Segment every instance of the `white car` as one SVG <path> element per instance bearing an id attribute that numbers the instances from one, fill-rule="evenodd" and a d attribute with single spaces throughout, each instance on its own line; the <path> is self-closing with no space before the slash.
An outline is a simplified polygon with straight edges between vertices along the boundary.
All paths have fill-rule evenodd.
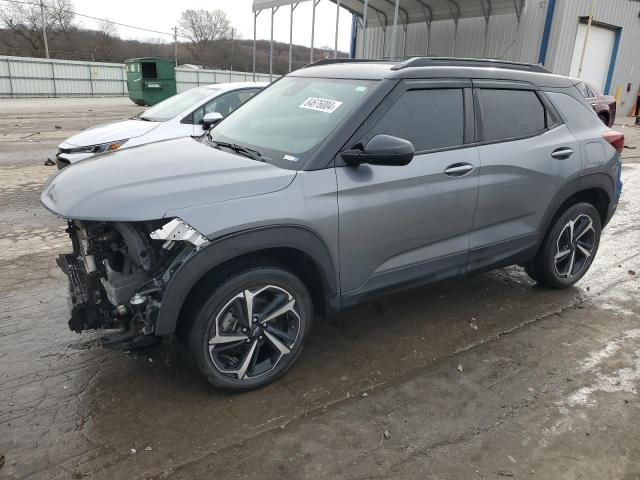
<path id="1" fill-rule="evenodd" d="M 210 126 L 229 114 L 269 84 L 265 82 L 238 82 L 215 84 L 193 88 L 164 100 L 131 119 L 100 125 L 87 129 L 67 139 L 60 144 L 56 159 L 56 165 L 60 169 L 78 161 L 88 158 L 96 154 L 167 139 L 189 136 L 202 136 Z"/>

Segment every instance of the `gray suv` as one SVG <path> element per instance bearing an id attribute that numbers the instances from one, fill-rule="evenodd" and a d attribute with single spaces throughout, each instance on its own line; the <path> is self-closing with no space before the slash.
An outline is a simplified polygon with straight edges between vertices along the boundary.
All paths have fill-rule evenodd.
<path id="1" fill-rule="evenodd" d="M 323 61 L 287 75 L 250 100 L 203 137 L 168 140 L 99 155 L 64 169 L 46 183 L 40 200 L 51 212 L 66 219 L 74 253 L 59 256 L 59 266 L 68 274 L 72 330 L 116 329 L 102 338 L 104 347 L 132 349 L 163 339 L 181 341 L 206 379 L 218 388 L 237 392 L 260 387 L 283 375 L 300 357 L 314 317 L 328 317 L 347 307 L 396 291 L 513 264 L 522 265 L 536 282 L 552 288 L 570 287 L 586 273 L 595 258 L 602 230 L 615 211 L 621 191 L 620 172 L 624 136 L 603 125 L 570 78 L 550 74 L 540 66 L 479 60 L 416 58 L 401 63 L 373 61 Z"/>

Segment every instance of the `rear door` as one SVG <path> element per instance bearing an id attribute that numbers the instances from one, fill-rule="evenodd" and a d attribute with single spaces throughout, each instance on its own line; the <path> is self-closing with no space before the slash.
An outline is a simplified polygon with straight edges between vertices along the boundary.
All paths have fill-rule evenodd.
<path id="1" fill-rule="evenodd" d="M 524 83 L 474 80 L 474 87 L 480 168 L 478 206 L 470 238 L 469 268 L 473 270 L 502 263 L 518 263 L 520 254 L 526 256 L 536 245 L 542 234 L 540 230 L 547 209 L 558 192 L 580 168 L 580 148 L 575 138 L 564 124 L 545 95 L 529 84 Z"/>
<path id="2" fill-rule="evenodd" d="M 379 133 L 407 139 L 413 143 L 416 153 L 410 164 L 403 166 L 362 165 L 337 167 L 340 245 L 341 285 L 345 306 L 368 295 L 395 285 L 432 280 L 463 273 L 466 265 L 470 230 L 476 205 L 478 182 L 478 154 L 473 142 L 473 104 L 470 80 L 438 81 L 409 80 L 401 83 L 382 103 L 353 137 L 346 147 L 365 143 Z"/>

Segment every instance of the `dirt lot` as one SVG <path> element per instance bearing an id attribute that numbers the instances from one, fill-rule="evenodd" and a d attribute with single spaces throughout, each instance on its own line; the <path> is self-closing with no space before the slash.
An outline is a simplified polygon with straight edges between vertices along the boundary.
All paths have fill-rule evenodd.
<path id="1" fill-rule="evenodd" d="M 74 479 L 84 478 L 367 479 L 379 478 L 424 479 L 526 478 L 531 479 L 640 479 L 640 320 L 640 194 L 640 128 L 625 127 L 628 145 L 639 149 L 625 149 L 624 190 L 620 208 L 604 235 L 597 261 L 578 287 L 559 292 L 539 288 L 516 266 L 413 293 L 398 295 L 344 312 L 336 322 L 316 324 L 306 351 L 296 367 L 284 379 L 260 391 L 232 396 L 213 391 L 184 365 L 170 348 L 158 348 L 134 356 L 96 348 L 95 335 L 77 335 L 67 330 L 66 283 L 53 258 L 68 249 L 63 223 L 39 206 L 39 187 L 54 170 L 42 163 L 61 140 L 84 127 L 134 114 L 140 109 L 124 99 L 0 100 L 0 404 L 1 478 Z"/>

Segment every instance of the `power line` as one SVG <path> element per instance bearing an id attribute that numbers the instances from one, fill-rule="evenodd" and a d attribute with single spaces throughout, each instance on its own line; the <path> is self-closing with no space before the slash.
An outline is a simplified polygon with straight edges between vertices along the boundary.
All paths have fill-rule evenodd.
<path id="1" fill-rule="evenodd" d="M 126 24 L 103 18 L 96 17 L 89 15 L 80 13 L 72 10 L 66 9 L 61 9 L 61 11 L 71 13 L 77 16 L 108 23 L 120 26 L 144 31 L 168 36 L 173 37 L 174 35 L 173 33 L 165 32 L 132 25 Z M 17 4 L 21 4 L 35 6 L 39 7 L 41 5 L 39 3 L 31 2 L 23 0 L 0 0 L 0 1 Z M 188 38 L 186 36 L 177 34 L 177 36 L 184 38 Z M 44 9 L 49 9 L 51 8 L 45 5 Z"/>

